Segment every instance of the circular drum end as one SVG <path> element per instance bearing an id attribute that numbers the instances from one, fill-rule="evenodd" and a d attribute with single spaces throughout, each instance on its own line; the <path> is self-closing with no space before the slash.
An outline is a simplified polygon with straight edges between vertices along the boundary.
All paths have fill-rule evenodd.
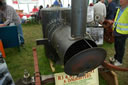
<path id="1" fill-rule="evenodd" d="M 92 48 L 84 50 L 78 53 L 71 57 L 72 58 L 68 60 L 65 65 L 64 69 L 65 73 L 67 73 L 69 75 L 78 75 L 79 73 L 88 72 L 94 69 L 103 63 L 103 62 L 106 57 L 106 51 L 104 49 L 100 48 L 95 47 L 97 48 Z"/>

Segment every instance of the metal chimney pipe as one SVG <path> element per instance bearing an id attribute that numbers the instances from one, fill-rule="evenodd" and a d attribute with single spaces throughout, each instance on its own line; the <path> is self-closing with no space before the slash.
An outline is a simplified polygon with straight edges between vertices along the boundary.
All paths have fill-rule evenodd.
<path id="1" fill-rule="evenodd" d="M 86 31 L 86 26 L 87 18 L 87 14 L 88 0 L 72 0 L 72 13 L 71 28 L 71 34 L 72 38 L 78 39 L 79 38 L 83 38 L 84 34 Z"/>

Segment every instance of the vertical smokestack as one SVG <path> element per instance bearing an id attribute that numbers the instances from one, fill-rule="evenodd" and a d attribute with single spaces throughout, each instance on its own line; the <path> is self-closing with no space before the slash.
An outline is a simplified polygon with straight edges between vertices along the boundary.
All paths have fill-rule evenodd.
<path id="1" fill-rule="evenodd" d="M 86 24 L 87 18 L 87 14 L 88 0 L 72 0 L 72 14 L 71 29 L 71 36 L 74 38 L 83 38 L 84 34 L 86 30 Z"/>

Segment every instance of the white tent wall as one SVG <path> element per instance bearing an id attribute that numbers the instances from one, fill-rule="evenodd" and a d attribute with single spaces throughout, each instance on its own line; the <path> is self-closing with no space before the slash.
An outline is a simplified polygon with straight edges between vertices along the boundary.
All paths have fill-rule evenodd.
<path id="1" fill-rule="evenodd" d="M 54 3 L 55 0 L 43 0 L 43 6 L 46 7 L 48 3 L 50 6 Z M 68 4 L 71 4 L 71 0 L 61 0 L 61 1 L 63 5 L 63 7 L 68 7 Z M 41 0 L 39 0 L 39 1 L 40 1 Z"/>
<path id="2" fill-rule="evenodd" d="M 13 4 L 12 0 L 6 0 L 7 4 L 13 7 L 15 8 L 13 9 L 25 10 L 22 12 L 27 13 L 31 12 L 34 6 L 36 5 L 37 6 L 44 5 L 43 2 L 44 4 L 43 0 L 39 0 L 38 4 Z"/>
<path id="3" fill-rule="evenodd" d="M 6 3 L 11 6 L 15 8 L 16 9 L 18 9 L 18 5 L 17 4 L 13 4 L 12 0 L 6 0 Z"/>
<path id="4" fill-rule="evenodd" d="M 10 5 L 16 9 L 25 10 L 22 12 L 27 13 L 31 12 L 34 6 L 36 5 L 38 7 L 41 5 L 43 5 L 44 9 L 47 5 L 48 4 L 51 6 L 54 2 L 56 0 L 39 0 L 38 4 L 13 4 L 12 0 L 6 0 L 7 4 Z M 63 7 L 68 7 L 68 4 L 71 4 L 71 0 L 61 0 L 63 5 Z"/>

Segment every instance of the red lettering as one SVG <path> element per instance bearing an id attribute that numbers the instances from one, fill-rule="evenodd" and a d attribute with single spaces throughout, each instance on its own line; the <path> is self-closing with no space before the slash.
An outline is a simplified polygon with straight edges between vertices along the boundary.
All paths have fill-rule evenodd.
<path id="1" fill-rule="evenodd" d="M 64 85 L 66 82 L 66 80 L 64 80 Z"/>
<path id="2" fill-rule="evenodd" d="M 58 80 L 62 80 L 60 75 L 59 77 L 58 75 Z"/>
<path id="3" fill-rule="evenodd" d="M 65 78 L 68 79 L 68 76 L 66 74 Z"/>
<path id="4" fill-rule="evenodd" d="M 71 82 L 70 78 L 69 80 L 68 78 L 68 83 Z"/>

